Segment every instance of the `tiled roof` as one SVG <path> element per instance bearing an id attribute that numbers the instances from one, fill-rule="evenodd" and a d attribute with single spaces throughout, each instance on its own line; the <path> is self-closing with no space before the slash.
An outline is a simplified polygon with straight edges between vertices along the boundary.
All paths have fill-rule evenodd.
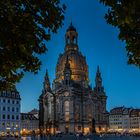
<path id="1" fill-rule="evenodd" d="M 17 91 L 1 91 L 0 93 L 0 97 L 10 98 L 17 99 L 21 99 L 20 96 L 19 92 Z"/>
<path id="2" fill-rule="evenodd" d="M 36 118 L 33 114 L 25 113 L 20 113 L 21 117 L 21 120 L 38 120 L 38 118 Z"/>

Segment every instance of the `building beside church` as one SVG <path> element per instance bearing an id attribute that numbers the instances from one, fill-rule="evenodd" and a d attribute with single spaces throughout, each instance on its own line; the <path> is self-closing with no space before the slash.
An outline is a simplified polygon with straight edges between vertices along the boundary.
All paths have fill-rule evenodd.
<path id="1" fill-rule="evenodd" d="M 20 131 L 21 135 L 32 134 L 32 133 L 34 130 L 37 134 L 38 132 L 39 120 L 38 119 L 34 114 L 30 113 L 20 113 L 21 123 Z"/>
<path id="2" fill-rule="evenodd" d="M 127 132 L 132 133 L 140 133 L 140 109 L 135 109 L 131 107 L 132 108 L 127 108 L 123 106 L 121 107 L 116 107 L 110 110 L 109 117 L 109 131 L 112 132 L 129 133 Z"/>
<path id="3" fill-rule="evenodd" d="M 102 84 L 102 79 L 100 70 L 98 65 L 95 80 L 95 85 L 94 89 L 89 85 L 88 66 L 85 58 L 80 51 L 78 44 L 78 34 L 75 27 L 71 23 L 68 29 L 67 29 L 65 37 L 66 41 L 64 53 L 60 54 L 57 62 L 56 69 L 56 75 L 51 89 L 48 73 L 48 71 L 46 71 L 42 93 L 39 98 L 39 127 L 41 130 L 53 132 L 55 131 L 68 132 L 77 132 L 90 133 L 94 131 L 94 125 L 97 132 L 102 131 L 106 131 L 108 119 L 107 121 L 108 114 L 106 108 L 107 97 Z"/>
<path id="4" fill-rule="evenodd" d="M 11 135 L 13 136 L 18 135 L 19 137 L 20 133 L 20 116 L 21 104 L 20 106 L 21 100 L 20 95 L 18 91 L 14 90 L 16 91 L 1 91 L 0 94 L 0 136 L 4 136 Z"/>

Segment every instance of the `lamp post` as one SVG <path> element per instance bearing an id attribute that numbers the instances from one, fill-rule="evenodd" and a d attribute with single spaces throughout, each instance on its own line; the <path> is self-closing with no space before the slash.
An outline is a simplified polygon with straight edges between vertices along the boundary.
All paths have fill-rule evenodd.
<path id="1" fill-rule="evenodd" d="M 54 112 L 53 116 L 54 114 L 53 125 L 53 131 L 55 135 L 56 120 L 56 94 L 54 93 L 52 93 L 53 97 L 54 110 L 53 114 Z"/>
<path id="2" fill-rule="evenodd" d="M 92 133 L 96 133 L 95 126 L 95 119 L 93 117 L 92 122 Z"/>
<path id="3" fill-rule="evenodd" d="M 81 118 L 82 122 L 81 121 L 82 124 L 82 135 L 84 132 L 84 125 L 83 112 L 83 91 L 81 94 L 81 111 L 82 109 L 81 113 L 82 119 Z"/>

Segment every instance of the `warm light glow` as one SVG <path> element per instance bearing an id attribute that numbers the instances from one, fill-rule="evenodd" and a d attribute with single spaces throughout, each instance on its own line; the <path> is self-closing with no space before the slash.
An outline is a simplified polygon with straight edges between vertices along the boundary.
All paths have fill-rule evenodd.
<path id="1" fill-rule="evenodd" d="M 84 130 L 85 135 L 86 134 L 90 132 L 90 131 L 89 127 L 85 127 Z"/>
<path id="2" fill-rule="evenodd" d="M 61 76 L 61 79 L 64 80 L 64 76 Z"/>
<path id="3" fill-rule="evenodd" d="M 12 129 L 8 127 L 9 128 L 5 128 L 8 130 Z"/>
<path id="4" fill-rule="evenodd" d="M 18 127 L 18 124 L 16 124 L 16 127 Z"/>
<path id="5" fill-rule="evenodd" d="M 56 133 L 56 128 L 52 127 L 51 129 L 50 127 L 50 133 L 53 134 L 54 134 L 54 130 Z"/>
<path id="6" fill-rule="evenodd" d="M 65 101 L 64 105 L 65 115 L 65 121 L 69 121 L 70 119 L 70 111 L 69 113 L 70 109 L 70 106 L 69 103 L 70 105 L 69 101 Z"/>
<path id="7" fill-rule="evenodd" d="M 105 128 L 102 128 L 103 131 L 105 131 Z"/>

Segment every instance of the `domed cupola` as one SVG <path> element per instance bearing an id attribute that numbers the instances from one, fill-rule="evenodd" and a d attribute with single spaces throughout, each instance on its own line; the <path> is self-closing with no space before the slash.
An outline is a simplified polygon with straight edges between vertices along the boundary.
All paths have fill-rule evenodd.
<path id="1" fill-rule="evenodd" d="M 72 21 L 70 25 L 68 28 L 65 37 L 66 35 L 66 44 L 65 51 L 76 50 L 78 50 L 78 33 L 76 32 L 76 28 L 72 25 Z"/>
<path id="2" fill-rule="evenodd" d="M 65 38 L 66 36 L 66 41 L 65 52 L 63 54 L 59 55 L 59 57 L 56 68 L 56 77 L 55 82 L 60 82 L 64 80 L 65 73 L 64 72 L 65 65 L 67 60 L 69 61 L 71 72 L 71 80 L 82 83 L 83 81 L 87 83 L 89 83 L 88 74 L 88 67 L 86 61 L 86 59 L 79 50 L 78 45 L 78 32 L 77 34 L 76 29 L 71 23 L 66 32 Z"/>

